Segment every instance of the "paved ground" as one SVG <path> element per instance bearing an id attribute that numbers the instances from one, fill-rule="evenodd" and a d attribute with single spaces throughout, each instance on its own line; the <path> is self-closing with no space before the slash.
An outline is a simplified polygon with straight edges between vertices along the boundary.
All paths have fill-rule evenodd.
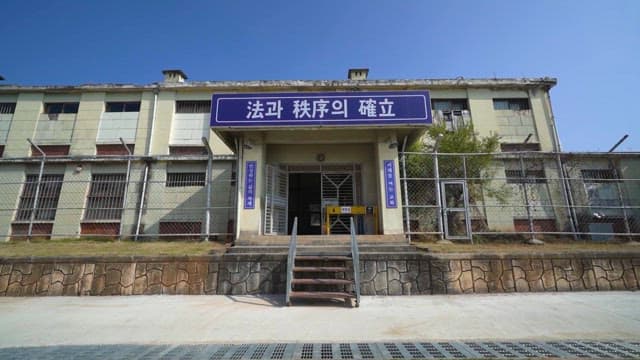
<path id="1" fill-rule="evenodd" d="M 524 340 L 546 341 L 576 339 L 639 341 L 640 337 L 640 292 L 600 292 L 596 293 L 561 293 L 391 297 L 364 297 L 360 308 L 350 308 L 340 305 L 282 307 L 282 297 L 224 296 L 156 296 L 0 298 L 0 348 L 51 345 L 148 344 L 292 343 L 413 341 Z"/>

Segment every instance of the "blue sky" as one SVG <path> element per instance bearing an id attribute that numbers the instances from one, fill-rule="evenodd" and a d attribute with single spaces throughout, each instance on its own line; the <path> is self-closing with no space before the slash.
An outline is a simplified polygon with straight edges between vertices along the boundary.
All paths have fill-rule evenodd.
<path id="1" fill-rule="evenodd" d="M 2 5 L 0 73 L 12 84 L 150 83 L 160 81 L 162 68 L 181 68 L 194 80 L 316 79 L 344 79 L 349 67 L 369 67 L 371 79 L 479 77 L 558 77 L 558 84 L 551 93 L 563 151 L 607 151 L 624 133 L 631 136 L 618 150 L 640 152 L 640 116 L 635 106 L 640 100 L 636 92 L 640 77 L 640 1 L 555 1 L 551 0 L 521 1 L 336 1 L 332 0 L 314 1 L 51 1 L 5 0 Z"/>

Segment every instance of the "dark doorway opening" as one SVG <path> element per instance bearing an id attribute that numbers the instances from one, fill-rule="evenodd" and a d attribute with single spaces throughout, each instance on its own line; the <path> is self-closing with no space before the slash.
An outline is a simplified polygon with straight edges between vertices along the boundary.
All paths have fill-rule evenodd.
<path id="1" fill-rule="evenodd" d="M 321 204 L 321 173 L 289 173 L 289 179 L 288 212 L 288 223 L 289 225 L 288 234 L 291 234 L 294 218 L 298 216 L 298 235 L 320 235 L 322 227 Z"/>

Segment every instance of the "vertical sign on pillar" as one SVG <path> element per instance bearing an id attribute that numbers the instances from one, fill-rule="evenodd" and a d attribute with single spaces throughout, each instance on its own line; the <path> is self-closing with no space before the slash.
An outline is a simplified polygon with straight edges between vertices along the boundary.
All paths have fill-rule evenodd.
<path id="1" fill-rule="evenodd" d="M 395 183 L 395 169 L 393 160 L 384 160 L 384 173 L 385 183 L 386 205 L 387 208 L 397 208 L 396 184 Z"/>
<path id="2" fill-rule="evenodd" d="M 256 161 L 247 161 L 245 171 L 245 178 L 244 201 L 244 209 L 253 209 L 255 208 L 256 170 Z"/>

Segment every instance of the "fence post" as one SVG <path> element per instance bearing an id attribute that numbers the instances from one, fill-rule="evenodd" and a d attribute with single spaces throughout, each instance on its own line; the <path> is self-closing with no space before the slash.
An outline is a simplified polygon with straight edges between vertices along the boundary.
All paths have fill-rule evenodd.
<path id="1" fill-rule="evenodd" d="M 401 180 L 403 183 L 403 188 L 405 204 L 404 205 L 405 220 L 406 232 L 409 242 L 411 242 L 411 235 L 409 206 L 408 189 L 407 183 L 406 162 L 406 146 L 407 138 L 405 137 L 402 148 L 401 158 L 402 162 L 402 174 L 403 180 Z"/>
<path id="2" fill-rule="evenodd" d="M 202 137 L 202 141 L 206 148 L 208 156 L 206 179 L 206 205 L 205 216 L 204 241 L 209 241 L 210 228 L 211 210 L 212 177 L 211 173 L 212 171 L 212 167 L 213 153 L 209 143 L 206 137 Z"/>
<path id="3" fill-rule="evenodd" d="M 565 175 L 564 166 L 561 159 L 560 153 L 556 153 L 556 161 L 558 170 L 558 174 L 560 177 L 562 189 L 563 199 L 566 206 L 567 216 L 568 216 L 574 240 L 578 240 L 578 237 L 575 220 L 577 219 L 571 206 L 570 196 L 569 192 L 570 190 L 570 186 L 568 183 Z"/>
<path id="4" fill-rule="evenodd" d="M 628 216 L 624 202 L 622 191 L 619 180 L 621 180 L 618 173 L 617 168 L 611 158 L 609 158 L 609 164 L 613 173 L 614 180 L 616 184 L 616 188 L 618 195 L 618 197 L 623 214 L 625 229 L 627 235 L 631 234 L 631 231 L 628 220 Z"/>
<path id="5" fill-rule="evenodd" d="M 122 137 L 118 138 L 127 152 L 128 156 L 127 157 L 127 168 L 125 180 L 125 185 L 122 204 L 122 210 L 120 218 L 120 224 L 118 234 L 118 240 L 122 239 L 123 226 L 125 217 L 126 207 L 128 195 L 129 184 L 130 180 L 131 164 L 131 158 L 132 154 L 131 151 L 124 141 Z"/>
<path id="6" fill-rule="evenodd" d="M 140 230 L 142 218 L 142 213 L 144 209 L 145 203 L 146 189 L 147 191 L 148 175 L 150 166 L 150 160 L 145 161 L 145 167 L 144 172 L 142 188 L 140 195 L 140 199 L 137 217 L 136 222 L 134 241 L 138 241 L 139 236 L 140 234 Z"/>
<path id="7" fill-rule="evenodd" d="M 527 187 L 527 181 L 526 170 L 523 158 L 523 154 L 520 154 L 519 157 L 520 161 L 521 173 L 521 181 L 526 207 L 530 239 L 532 243 L 536 241 L 534 234 L 534 226 L 531 211 L 531 207 L 528 194 Z"/>
<path id="8" fill-rule="evenodd" d="M 441 199 L 440 192 L 441 194 L 440 185 L 440 181 L 439 168 L 437 147 L 438 143 L 437 142 L 433 153 L 434 159 L 434 170 L 436 199 L 438 219 L 438 228 L 440 240 L 444 240 L 444 232 L 443 217 Z"/>
<path id="9" fill-rule="evenodd" d="M 39 172 L 38 177 L 32 210 L 30 216 L 28 229 L 27 240 L 32 240 L 33 223 L 35 219 L 35 214 L 37 210 L 38 201 L 43 173 L 46 160 L 46 153 L 38 146 L 31 141 L 31 139 L 26 139 L 32 146 L 34 148 L 41 154 L 41 158 Z"/>

